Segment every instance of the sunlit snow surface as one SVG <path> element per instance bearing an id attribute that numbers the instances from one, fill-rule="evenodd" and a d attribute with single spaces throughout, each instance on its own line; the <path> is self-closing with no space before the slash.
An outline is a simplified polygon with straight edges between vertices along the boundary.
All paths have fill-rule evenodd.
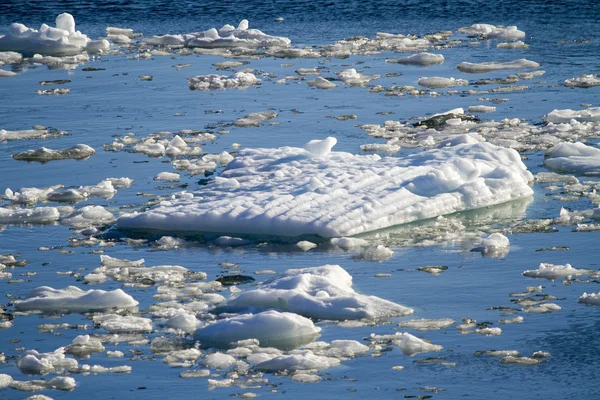
<path id="1" fill-rule="evenodd" d="M 195 192 L 193 198 L 164 202 L 158 207 L 145 213 L 122 216 L 117 222 L 120 228 L 172 231 L 221 232 L 264 235 L 299 236 L 305 234 L 333 237 L 348 236 L 451 213 L 499 204 L 531 195 L 532 191 L 528 184 L 533 178 L 515 151 L 485 143 L 452 146 L 400 158 L 355 155 L 339 152 L 322 154 L 320 150 L 315 154 L 300 148 L 258 149 L 244 149 L 220 176 L 218 181 L 204 190 Z"/>

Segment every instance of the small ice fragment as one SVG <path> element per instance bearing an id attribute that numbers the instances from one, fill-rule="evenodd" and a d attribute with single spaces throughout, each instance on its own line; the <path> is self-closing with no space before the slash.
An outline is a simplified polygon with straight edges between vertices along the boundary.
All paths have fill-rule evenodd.
<path id="1" fill-rule="evenodd" d="M 310 153 L 314 156 L 318 157 L 322 157 L 328 155 L 337 142 L 337 139 L 334 137 L 328 137 L 323 140 L 312 140 L 304 145 L 304 149 Z"/>

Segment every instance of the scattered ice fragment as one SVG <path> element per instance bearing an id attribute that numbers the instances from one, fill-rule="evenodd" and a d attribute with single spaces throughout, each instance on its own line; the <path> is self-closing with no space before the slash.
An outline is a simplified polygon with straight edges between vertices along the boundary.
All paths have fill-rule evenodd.
<path id="1" fill-rule="evenodd" d="M 296 247 L 300 248 L 301 250 L 306 251 L 310 250 L 318 246 L 314 243 L 309 241 L 301 241 L 297 243 L 296 242 Z"/>
<path id="2" fill-rule="evenodd" d="M 103 352 L 105 349 L 100 340 L 93 338 L 88 335 L 79 335 L 74 339 L 70 345 L 65 347 L 65 353 L 74 355 L 77 357 L 81 357 L 95 353 Z"/>
<path id="3" fill-rule="evenodd" d="M 286 349 L 296 348 L 312 341 L 318 336 L 321 329 L 315 326 L 311 320 L 302 316 L 288 312 L 280 312 L 272 310 L 256 314 L 245 314 L 221 320 L 197 330 L 194 334 L 195 339 L 200 341 L 202 347 L 230 348 L 234 342 L 247 339 L 257 339 L 262 346 Z"/>
<path id="4" fill-rule="evenodd" d="M 111 333 L 146 333 L 151 332 L 153 328 L 151 320 L 147 318 L 131 316 L 123 316 L 116 314 L 103 314 L 94 316 L 94 323 L 98 324 L 104 329 Z"/>
<path id="5" fill-rule="evenodd" d="M 311 350 L 297 350 L 287 355 L 281 355 L 259 363 L 255 365 L 255 370 L 272 372 L 288 370 L 286 371 L 311 370 L 321 370 L 340 365 L 340 360 L 336 358 L 316 355 Z"/>
<path id="6" fill-rule="evenodd" d="M 422 339 L 416 337 L 408 333 L 396 333 L 391 343 L 399 347 L 405 355 L 411 356 L 422 353 L 427 352 L 436 352 L 440 351 L 444 348 L 439 345 L 435 345 L 428 342 Z"/>
<path id="7" fill-rule="evenodd" d="M 309 150 L 287 147 L 276 149 L 243 149 L 219 177 L 236 180 L 240 185 L 231 196 L 228 189 L 221 189 L 208 185 L 195 192 L 193 196 L 170 201 L 143 213 L 122 215 L 118 220 L 118 227 L 128 229 L 153 229 L 165 231 L 191 231 L 292 236 L 315 234 L 324 237 L 343 237 L 455 212 L 491 206 L 530 196 L 532 191 L 528 184 L 533 179 L 516 151 L 486 143 L 459 144 L 414 154 L 401 158 L 360 155 L 330 151 L 336 139 L 330 138 L 324 140 L 309 142 L 306 146 Z M 314 177 L 324 184 L 322 188 L 310 191 L 308 184 Z M 307 157 L 308 153 L 317 157 Z"/>
<path id="8" fill-rule="evenodd" d="M 600 305 L 600 293 L 591 293 L 589 294 L 584 292 L 579 298 L 579 302 L 585 304 Z"/>
<path id="9" fill-rule="evenodd" d="M 181 372 L 179 376 L 182 378 L 204 378 L 210 376 L 210 370 L 206 369 L 202 369 L 200 370 L 188 370 Z"/>
<path id="10" fill-rule="evenodd" d="M 475 331 L 478 334 L 486 336 L 496 336 L 501 335 L 502 331 L 501 328 L 495 327 L 483 327 L 485 328 L 480 328 Z"/>
<path id="11" fill-rule="evenodd" d="M 329 240 L 331 244 L 340 248 L 344 250 L 349 250 L 365 246 L 369 243 L 365 240 L 359 238 L 343 237 L 341 238 L 333 238 Z"/>
<path id="12" fill-rule="evenodd" d="M 184 311 L 180 311 L 172 317 L 167 320 L 166 325 L 171 328 L 184 331 L 185 332 L 190 333 L 194 332 L 200 323 L 194 315 Z"/>
<path id="13" fill-rule="evenodd" d="M 361 74 L 356 71 L 353 67 L 352 69 L 348 69 L 335 73 L 343 82 L 348 85 L 362 85 L 371 81 L 379 78 L 379 75 L 370 76 Z"/>
<path id="14" fill-rule="evenodd" d="M 479 105 L 477 106 L 469 106 L 468 108 L 468 112 L 471 113 L 485 113 L 494 112 L 496 111 L 496 107 L 490 106 Z"/>
<path id="15" fill-rule="evenodd" d="M 573 276 L 586 275 L 593 272 L 589 270 L 573 268 L 570 264 L 561 265 L 557 265 L 546 263 L 541 263 L 537 270 L 528 270 L 523 272 L 523 275 L 526 276 L 536 278 L 543 278 L 552 280 L 565 277 L 566 278 Z"/>
<path id="16" fill-rule="evenodd" d="M 472 250 L 480 251 L 483 256 L 498 258 L 504 257 L 508 254 L 510 247 L 510 243 L 507 237 L 500 233 L 493 233 L 487 237 L 482 240 L 480 245 Z"/>
<path id="17" fill-rule="evenodd" d="M 329 89 L 337 87 L 338 86 L 334 83 L 322 77 L 318 77 L 313 80 L 307 82 L 308 86 L 315 87 L 321 89 Z"/>
<path id="18" fill-rule="evenodd" d="M 386 63 L 405 64 L 412 65 L 427 66 L 437 64 L 441 64 L 445 61 L 444 56 L 440 54 L 436 54 L 428 53 L 423 52 L 409 56 L 404 58 L 394 59 L 386 59 Z"/>
<path id="19" fill-rule="evenodd" d="M 65 357 L 65 349 L 61 347 L 53 352 L 41 353 L 35 350 L 29 350 L 24 352 L 19 358 L 17 362 L 17 366 L 22 373 L 29 374 L 46 374 L 61 369 L 77 368 L 78 362 L 74 359 Z"/>
<path id="20" fill-rule="evenodd" d="M 521 356 L 505 356 L 507 357 L 503 357 L 500 361 L 502 363 L 510 364 L 533 365 L 537 365 L 545 362 L 545 360 L 536 358 Z"/>
<path id="21" fill-rule="evenodd" d="M 42 286 L 31 291 L 27 296 L 25 300 L 19 300 L 14 303 L 16 309 L 20 311 L 39 310 L 45 312 L 70 312 L 81 313 L 93 311 L 98 311 L 116 308 L 131 308 L 137 306 L 138 302 L 120 289 L 111 291 L 99 290 L 92 290 L 84 291 L 74 286 L 70 286 L 64 289 L 56 289 L 46 286 Z"/>
<path id="22" fill-rule="evenodd" d="M 218 89 L 241 88 L 247 87 L 260 84 L 261 81 L 251 72 L 238 72 L 233 75 L 229 76 L 211 74 L 209 75 L 204 75 L 188 78 L 188 85 L 190 90 L 211 90 Z"/>
<path id="23" fill-rule="evenodd" d="M 0 389 L 2 389 L 8 386 L 13 380 L 13 379 L 10 375 L 4 374 L 0 374 Z"/>
<path id="24" fill-rule="evenodd" d="M 499 323 L 504 324 L 510 324 L 519 323 L 523 322 L 524 318 L 521 316 L 516 316 L 516 317 L 509 319 L 503 319 L 498 321 Z"/>
<path id="25" fill-rule="evenodd" d="M 54 150 L 43 147 L 35 150 L 30 150 L 23 152 L 14 154 L 13 158 L 17 160 L 32 161 L 43 162 L 41 163 L 57 160 L 73 159 L 80 160 L 88 158 L 95 154 L 95 150 L 89 146 L 84 144 L 75 145 L 77 146 L 62 150 Z"/>
<path id="26" fill-rule="evenodd" d="M 160 181 L 167 181 L 172 182 L 179 181 L 180 179 L 180 174 L 176 173 L 168 172 L 161 172 L 153 179 Z"/>
<path id="27" fill-rule="evenodd" d="M 474 24 L 468 27 L 462 27 L 458 29 L 458 32 L 474 36 L 478 36 L 484 39 L 494 39 L 515 40 L 525 38 L 525 32 L 521 31 L 515 26 L 504 27 L 487 24 Z"/>
<path id="28" fill-rule="evenodd" d="M 538 68 L 541 66 L 536 62 L 525 59 L 519 59 L 514 61 L 502 62 L 490 62 L 476 63 L 462 62 L 456 66 L 461 72 L 470 73 L 483 73 L 495 71 L 499 70 L 514 69 L 528 69 Z"/>
<path id="29" fill-rule="evenodd" d="M 565 82 L 565 86 L 569 87 L 584 88 L 589 88 L 597 86 L 600 86 L 600 78 L 596 75 L 590 74 L 582 75 L 576 78 L 567 79 Z"/>
<path id="30" fill-rule="evenodd" d="M 434 89 L 435 88 L 448 88 L 456 86 L 464 86 L 468 85 L 468 81 L 463 79 L 448 78 L 442 77 L 423 77 L 418 80 L 418 84 L 425 87 Z"/>
<path id="31" fill-rule="evenodd" d="M 526 49 L 530 46 L 522 41 L 516 41 L 514 42 L 506 42 L 498 43 L 496 47 L 500 49 Z"/>
<path id="32" fill-rule="evenodd" d="M 243 292 L 228 302 L 228 306 L 240 307 L 277 308 L 302 315 L 310 318 L 338 320 L 355 319 L 373 319 L 407 315 L 412 313 L 412 309 L 403 306 L 377 297 L 358 294 L 352 288 L 352 277 L 342 267 L 335 265 L 327 265 L 319 267 L 296 269 L 291 269 L 278 276 L 271 279 L 256 289 Z"/>
<path id="33" fill-rule="evenodd" d="M 600 122 L 600 107 L 591 107 L 586 109 L 581 110 L 561 109 L 556 109 L 551 112 L 543 117 L 543 119 L 549 122 L 557 124 L 565 123 L 569 123 L 573 120 L 580 122 Z"/>
<path id="34" fill-rule="evenodd" d="M 442 319 L 416 319 L 403 321 L 397 324 L 401 327 L 413 329 L 421 331 L 428 330 L 437 330 L 446 328 L 450 326 L 456 322 L 452 319 L 444 318 Z"/>
<path id="35" fill-rule="evenodd" d="M 107 210 L 101 206 L 95 206 L 89 205 L 74 211 L 67 217 L 61 220 L 61 224 L 66 225 L 71 225 L 77 227 L 87 227 L 91 225 L 102 225 L 111 223 L 115 221 L 115 217 Z"/>
<path id="36" fill-rule="evenodd" d="M 382 262 L 387 260 L 392 257 L 393 251 L 389 248 L 382 245 L 372 245 L 367 247 L 362 250 L 358 256 L 358 258 L 368 261 L 377 261 Z"/>
<path id="37" fill-rule="evenodd" d="M 289 378 L 294 381 L 304 383 L 315 383 L 321 381 L 322 378 L 319 376 L 314 374 L 300 373 L 295 373 Z"/>
<path id="38" fill-rule="evenodd" d="M 202 363 L 205 366 L 212 369 L 226 369 L 230 367 L 236 363 L 236 359 L 230 355 L 218 352 L 211 354 L 204 359 Z"/>

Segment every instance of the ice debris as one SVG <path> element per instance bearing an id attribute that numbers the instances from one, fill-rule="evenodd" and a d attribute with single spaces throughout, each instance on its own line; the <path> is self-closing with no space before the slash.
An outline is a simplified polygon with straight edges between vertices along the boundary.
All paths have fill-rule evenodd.
<path id="1" fill-rule="evenodd" d="M 241 88 L 247 87 L 260 84 L 261 82 L 252 72 L 237 72 L 230 76 L 212 74 L 208 75 L 202 75 L 188 78 L 188 85 L 190 90 L 211 90 L 218 89 Z"/>

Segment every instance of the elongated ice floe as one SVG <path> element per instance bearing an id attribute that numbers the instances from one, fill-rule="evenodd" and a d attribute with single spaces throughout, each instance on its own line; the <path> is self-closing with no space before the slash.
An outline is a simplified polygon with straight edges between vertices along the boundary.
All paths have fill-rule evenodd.
<path id="1" fill-rule="evenodd" d="M 4 141 L 32 139 L 42 139 L 58 137 L 68 133 L 64 131 L 53 130 L 41 127 L 40 129 L 20 130 L 15 131 L 11 131 L 0 129 L 0 141 Z"/>
<path id="2" fill-rule="evenodd" d="M 600 149 L 592 146 L 588 146 L 582 143 L 569 143 L 563 142 L 546 151 L 545 156 L 544 165 L 551 169 L 578 174 L 600 174 Z"/>
<path id="3" fill-rule="evenodd" d="M 386 59 L 387 63 L 412 65 L 427 66 L 437 64 L 442 64 L 445 60 L 444 56 L 440 54 L 435 54 L 423 52 L 406 57 L 397 59 Z"/>
<path id="4" fill-rule="evenodd" d="M 56 289 L 46 286 L 42 286 L 33 290 L 28 294 L 26 299 L 15 301 L 15 308 L 20 311 L 37 310 L 45 312 L 72 312 L 79 313 L 117 308 L 131 308 L 137 306 L 138 302 L 133 297 L 118 289 L 112 291 L 98 290 L 92 290 L 84 291 L 74 286 L 70 286 L 64 289 Z"/>
<path id="5" fill-rule="evenodd" d="M 456 79 L 452 77 L 451 78 L 439 77 L 421 77 L 417 83 L 422 86 L 429 88 L 448 88 L 456 86 L 464 86 L 468 85 L 468 81 L 463 79 Z"/>
<path id="6" fill-rule="evenodd" d="M 95 154 L 95 150 L 90 146 L 83 144 L 79 144 L 70 148 L 61 150 L 54 150 L 43 147 L 35 150 L 30 150 L 12 155 L 15 160 L 46 162 L 57 160 L 74 159 L 79 160 L 88 158 Z"/>
<path id="7" fill-rule="evenodd" d="M 225 348 L 234 347 L 234 342 L 249 339 L 257 339 L 262 347 L 274 347 L 282 349 L 289 349 L 296 348 L 311 342 L 318 336 L 321 329 L 315 326 L 311 320 L 300 315 L 292 313 L 272 310 L 254 314 L 245 314 L 225 319 L 197 330 L 194 334 L 195 339 L 200 341 L 201 347 L 208 347 Z"/>
<path id="8" fill-rule="evenodd" d="M 581 110 L 561 109 L 563 110 L 556 109 L 551 112 L 543 117 L 543 119 L 549 122 L 557 124 L 564 123 L 568 123 L 572 120 L 575 120 L 579 122 L 600 122 L 600 107 L 592 107 L 590 108 Z"/>
<path id="9" fill-rule="evenodd" d="M 28 27 L 20 23 L 14 23 L 10 25 L 8 33 L 0 38 L 0 51 L 13 51 L 28 55 L 38 54 L 56 56 L 75 55 L 85 51 L 89 53 L 98 53 L 109 50 L 110 46 L 109 42 L 105 40 L 91 40 L 87 35 L 75 30 L 75 22 L 73 16 L 67 13 L 63 13 L 56 17 L 56 29 L 45 24 L 42 24 L 39 30 Z"/>
<path id="10" fill-rule="evenodd" d="M 523 275 L 526 276 L 536 278 L 543 278 L 552 280 L 565 277 L 584 275 L 591 273 L 592 271 L 589 270 L 573 268 L 570 264 L 561 265 L 557 265 L 545 263 L 541 263 L 537 270 L 528 270 L 523 272 Z"/>
<path id="11" fill-rule="evenodd" d="M 243 292 L 236 297 L 228 301 L 227 307 L 255 307 L 261 309 L 276 308 L 305 316 L 311 318 L 336 320 L 357 319 L 372 319 L 406 315 L 412 313 L 412 309 L 375 296 L 362 295 L 354 291 L 352 287 L 352 276 L 339 265 L 326 265 L 319 267 L 296 269 L 291 269 L 265 283 L 256 289 Z"/>
<path id="12" fill-rule="evenodd" d="M 191 90 L 205 90 L 218 89 L 241 88 L 259 84 L 261 82 L 252 72 L 237 72 L 231 76 L 219 75 L 213 74 L 188 78 L 188 85 Z"/>
<path id="13" fill-rule="evenodd" d="M 336 73 L 341 81 L 342 80 L 345 84 L 350 85 L 361 85 L 367 83 L 371 81 L 379 78 L 379 75 L 366 75 L 358 73 L 356 69 L 352 68 L 351 69 L 347 69 Z"/>
<path id="14" fill-rule="evenodd" d="M 490 62 L 476 63 L 462 62 L 457 65 L 457 69 L 462 72 L 469 73 L 482 73 L 500 70 L 515 69 L 531 69 L 540 67 L 539 63 L 525 59 L 518 59 L 518 60 L 503 62 Z"/>
<path id="15" fill-rule="evenodd" d="M 565 80 L 565 86 L 569 87 L 584 88 L 589 88 L 593 87 L 600 86 L 600 79 L 597 75 L 589 74 L 585 74 L 587 75 L 582 75 L 576 78 L 572 78 Z"/>
<path id="16" fill-rule="evenodd" d="M 469 27 L 462 27 L 458 29 L 458 32 L 470 35 L 480 36 L 485 39 L 496 39 L 515 40 L 524 38 L 526 34 L 515 26 L 504 27 L 487 24 L 474 24 Z"/>
<path id="17" fill-rule="evenodd" d="M 60 218 L 60 213 L 58 209 L 54 207 L 17 208 L 0 207 L 0 224 L 12 224 L 33 223 L 40 224 L 55 222 Z"/>
<path id="18" fill-rule="evenodd" d="M 61 347 L 53 352 L 41 353 L 35 350 L 29 350 L 23 353 L 17 362 L 17 366 L 21 372 L 28 374 L 45 374 L 60 369 L 64 369 L 77 368 L 78 364 L 77 360 L 65 357 L 65 348 Z"/>
<path id="19" fill-rule="evenodd" d="M 589 293 L 589 294 L 584 292 L 579 298 L 579 302 L 584 304 L 599 305 L 600 305 L 600 293 Z"/>
<path id="20" fill-rule="evenodd" d="M 307 149 L 287 147 L 275 149 L 246 149 L 241 151 L 220 176 L 224 180 L 237 181 L 236 185 L 208 185 L 191 195 L 170 201 L 165 201 L 155 208 L 143 213 L 126 214 L 117 221 L 119 228 L 290 236 L 312 234 L 324 237 L 343 237 L 460 211 L 490 206 L 529 196 L 533 193 L 528 184 L 533 179 L 516 151 L 487 143 L 449 144 L 442 148 L 397 158 L 328 151 L 335 143 L 335 137 L 319 142 L 310 141 Z"/>

